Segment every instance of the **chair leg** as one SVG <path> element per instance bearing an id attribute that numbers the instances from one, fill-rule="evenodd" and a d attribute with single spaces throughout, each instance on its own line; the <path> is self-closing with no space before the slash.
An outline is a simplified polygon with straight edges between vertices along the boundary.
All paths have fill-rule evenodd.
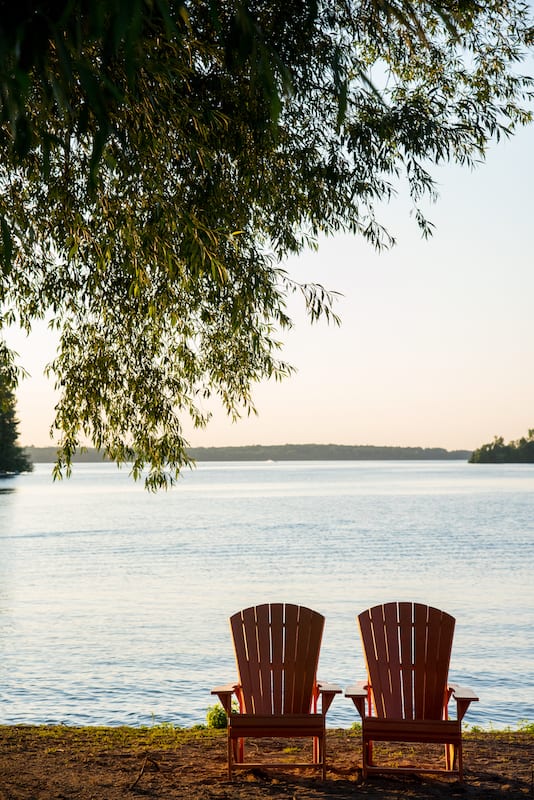
<path id="1" fill-rule="evenodd" d="M 462 747 L 462 743 L 460 742 L 456 749 L 457 756 L 458 762 L 458 773 L 459 781 L 463 783 L 463 762 Z"/>
<path id="2" fill-rule="evenodd" d="M 321 736 L 313 737 L 313 763 L 322 766 L 322 774 L 323 780 L 326 780 L 326 735 L 325 731 Z"/>
<path id="3" fill-rule="evenodd" d="M 371 740 L 362 739 L 362 775 L 363 779 L 366 779 L 368 775 L 368 767 L 372 765 L 372 746 L 373 744 Z"/>
<path id="4" fill-rule="evenodd" d="M 228 774 L 230 781 L 232 778 L 234 764 L 241 764 L 244 760 L 244 739 L 242 738 L 235 739 L 230 736 L 230 731 L 228 731 Z"/>
<path id="5" fill-rule="evenodd" d="M 445 753 L 446 769 L 450 771 L 458 770 L 459 780 L 463 780 L 462 744 L 457 744 L 451 743 L 445 745 Z"/>

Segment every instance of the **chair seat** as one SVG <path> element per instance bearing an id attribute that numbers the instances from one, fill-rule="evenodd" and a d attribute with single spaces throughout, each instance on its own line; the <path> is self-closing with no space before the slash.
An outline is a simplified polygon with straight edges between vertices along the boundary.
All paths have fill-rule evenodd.
<path id="1" fill-rule="evenodd" d="M 325 725 L 325 718 L 323 714 L 294 714 L 272 715 L 240 714 L 231 714 L 229 728 L 229 734 L 232 739 L 243 737 L 265 738 L 270 737 L 312 737 L 321 735 L 324 731 Z"/>
<path id="2" fill-rule="evenodd" d="M 376 741 L 421 742 L 451 744 L 461 742 L 461 722 L 457 720 L 421 720 L 385 719 L 366 717 L 362 723 L 364 737 Z"/>

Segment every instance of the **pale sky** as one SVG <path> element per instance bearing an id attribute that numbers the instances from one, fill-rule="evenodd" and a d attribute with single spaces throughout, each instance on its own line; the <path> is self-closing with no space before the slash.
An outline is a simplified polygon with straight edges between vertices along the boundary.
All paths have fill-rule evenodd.
<path id="1" fill-rule="evenodd" d="M 295 326 L 285 337 L 284 357 L 299 371 L 285 382 L 258 384 L 254 395 L 259 415 L 232 424 L 220 410 L 204 432 L 184 426 L 191 446 L 302 443 L 368 444 L 473 449 L 501 434 L 506 441 L 525 435 L 534 425 L 534 266 L 533 261 L 534 203 L 534 130 L 532 126 L 492 149 L 486 163 L 473 172 L 459 166 L 435 169 L 441 199 L 427 211 L 437 230 L 429 242 L 422 239 L 404 196 L 392 201 L 381 216 L 398 242 L 390 252 L 378 254 L 361 239 L 345 235 L 321 243 L 318 253 L 307 254 L 283 264 L 299 281 L 316 281 L 343 294 L 336 307 L 342 319 L 341 328 L 307 322 L 300 300 L 290 300 Z M 29 340 L 13 331 L 8 338 L 32 376 L 18 390 L 19 443 L 38 446 L 51 444 L 48 432 L 54 416 L 54 387 L 42 377 L 43 366 L 54 357 L 54 341 L 42 325 Z"/>

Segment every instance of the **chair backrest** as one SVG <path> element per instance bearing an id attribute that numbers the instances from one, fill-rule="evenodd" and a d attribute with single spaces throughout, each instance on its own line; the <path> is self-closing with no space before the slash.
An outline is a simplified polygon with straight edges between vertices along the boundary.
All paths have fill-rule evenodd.
<path id="1" fill-rule="evenodd" d="M 241 689 L 239 698 L 242 713 L 279 715 L 310 713 L 315 699 L 316 675 L 324 622 L 324 616 L 305 607 L 290 604 L 274 603 L 247 608 L 233 615 L 230 622 Z"/>
<path id="2" fill-rule="evenodd" d="M 371 697 L 376 716 L 382 718 L 436 720 L 443 719 L 448 698 L 447 691 L 448 672 L 455 622 L 452 616 L 435 608 L 416 603 L 402 602 L 393 602 L 374 607 L 360 614 L 358 618 L 367 667 L 369 682 L 372 688 Z"/>

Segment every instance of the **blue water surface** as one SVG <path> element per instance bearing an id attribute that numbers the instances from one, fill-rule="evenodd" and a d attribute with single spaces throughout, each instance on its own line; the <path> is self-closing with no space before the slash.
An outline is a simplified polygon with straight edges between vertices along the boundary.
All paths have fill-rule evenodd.
<path id="1" fill-rule="evenodd" d="M 78 464 L 70 480 L 52 483 L 50 465 L 37 465 L 34 473 L 0 482 L 0 723 L 147 724 L 163 721 L 186 726 L 204 722 L 212 687 L 235 679 L 235 668 L 227 619 L 234 611 L 269 600 L 309 605 L 327 617 L 318 677 L 345 685 L 366 677 L 355 617 L 366 607 L 391 600 L 421 601 L 447 610 L 457 619 L 450 680 L 472 687 L 481 698 L 469 711 L 465 722 L 486 727 L 514 727 L 523 720 L 534 721 L 534 465 L 471 465 L 458 461 L 388 462 L 201 463 L 171 490 L 153 495 L 111 464 Z M 358 717 L 350 701 L 337 697 L 328 716 L 329 727 L 349 727 Z"/>

